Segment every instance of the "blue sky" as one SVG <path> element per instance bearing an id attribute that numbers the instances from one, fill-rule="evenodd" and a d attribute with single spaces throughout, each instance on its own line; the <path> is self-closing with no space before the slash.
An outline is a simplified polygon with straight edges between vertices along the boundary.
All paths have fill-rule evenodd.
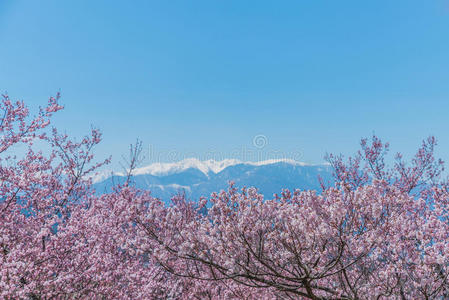
<path id="1" fill-rule="evenodd" d="M 253 137 L 261 134 L 267 137 L 268 143 L 263 152 L 301 153 L 301 161 L 320 163 L 326 151 L 349 154 L 358 149 L 359 138 L 374 133 L 391 142 L 393 149 L 409 153 L 414 151 L 424 137 L 433 134 L 440 140 L 439 155 L 449 161 L 449 1 L 395 0 L 359 1 L 41 1 L 0 0 L 0 89 L 35 106 L 43 104 L 48 96 L 60 89 L 66 109 L 55 117 L 55 124 L 78 136 L 88 131 L 92 123 L 104 132 L 104 140 L 97 150 L 99 157 L 112 154 L 116 162 L 127 149 L 127 145 L 138 137 L 157 154 L 183 153 L 203 157 L 212 150 L 242 159 L 242 149 L 253 149 Z"/>

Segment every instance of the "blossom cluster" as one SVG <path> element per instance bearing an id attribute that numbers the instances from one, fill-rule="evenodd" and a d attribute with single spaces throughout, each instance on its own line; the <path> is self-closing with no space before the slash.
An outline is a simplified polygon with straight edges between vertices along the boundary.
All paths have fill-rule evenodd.
<path id="1" fill-rule="evenodd" d="M 95 162 L 92 149 L 101 141 L 101 133 L 95 129 L 79 142 L 49 126 L 51 115 L 62 109 L 58 96 L 50 99 L 46 107 L 41 109 L 36 117 L 32 117 L 23 102 L 13 102 L 4 94 L 0 107 L 3 114 L 0 129 L 0 297 L 7 299 L 425 299 L 449 299 L 449 185 L 440 179 L 444 164 L 433 156 L 436 139 L 426 139 L 409 165 L 398 155 L 393 168 L 387 168 L 384 158 L 390 147 L 374 136 L 372 142 L 361 140 L 362 151 L 345 162 L 342 156 L 329 155 L 328 160 L 334 168 L 336 183 L 331 185 L 322 184 L 322 191 L 283 190 L 271 199 L 263 196 L 254 188 L 237 188 L 232 182 L 228 189 L 193 202 L 187 200 L 184 194 L 175 195 L 169 204 L 133 187 L 129 176 L 125 183 L 114 187 L 112 192 L 98 195 L 93 188 L 90 175 L 110 160 Z M 51 151 L 46 154 L 35 149 L 37 140 L 48 144 Z M 27 151 L 23 157 L 14 156 L 16 147 L 25 147 Z"/>

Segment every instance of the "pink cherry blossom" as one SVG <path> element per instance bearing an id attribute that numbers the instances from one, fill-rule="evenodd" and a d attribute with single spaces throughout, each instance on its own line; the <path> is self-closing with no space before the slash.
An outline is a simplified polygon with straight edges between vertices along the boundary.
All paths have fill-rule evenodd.
<path id="1" fill-rule="evenodd" d="M 346 162 L 341 155 L 327 155 L 328 160 L 335 170 L 335 184 L 322 182 L 322 191 L 284 190 L 272 199 L 265 198 L 254 188 L 237 188 L 232 182 L 227 191 L 221 191 L 191 202 L 183 194 L 175 195 L 169 204 L 151 196 L 151 192 L 139 190 L 132 186 L 132 172 L 138 162 L 139 146 L 131 148 L 131 159 L 126 182 L 99 196 L 92 187 L 92 175 L 110 159 L 95 161 L 93 150 L 102 138 L 97 128 L 79 142 L 51 127 L 51 116 L 62 109 L 57 95 L 33 118 L 23 102 L 13 102 L 4 94 L 0 107 L 3 112 L 0 127 L 0 295 L 5 299 L 388 299 L 449 299 L 449 183 L 440 179 L 444 163 L 434 157 L 435 137 L 427 138 L 408 165 L 399 154 L 393 167 L 388 167 L 385 161 L 389 146 L 376 137 L 361 142 L 362 150 Z M 15 157 L 17 146 L 27 150 L 22 157 Z M 45 142 L 50 150 L 36 147 Z"/>

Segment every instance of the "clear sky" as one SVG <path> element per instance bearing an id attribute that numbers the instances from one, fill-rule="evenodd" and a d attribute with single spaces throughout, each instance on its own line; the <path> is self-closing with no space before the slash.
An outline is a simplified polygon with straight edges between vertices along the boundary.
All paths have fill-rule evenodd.
<path id="1" fill-rule="evenodd" d="M 242 151 L 254 149 L 253 136 L 265 135 L 269 144 L 262 150 L 301 154 L 300 159 L 307 162 L 320 163 L 326 151 L 350 154 L 357 150 L 359 138 L 374 133 L 391 142 L 393 149 L 408 153 L 415 149 L 423 138 L 433 133 L 440 141 L 439 155 L 449 161 L 449 0 L 304 1 L 209 1 L 41 1 L 0 0 L 0 90 L 34 105 L 43 104 L 49 96 L 60 90 L 66 107 L 54 120 L 57 125 L 78 136 L 89 130 L 91 123 L 104 132 L 104 142 L 97 150 L 99 157 L 111 154 L 116 161 L 126 152 L 128 144 L 139 138 L 156 153 L 195 155 L 201 158 L 212 150 L 242 159 Z"/>

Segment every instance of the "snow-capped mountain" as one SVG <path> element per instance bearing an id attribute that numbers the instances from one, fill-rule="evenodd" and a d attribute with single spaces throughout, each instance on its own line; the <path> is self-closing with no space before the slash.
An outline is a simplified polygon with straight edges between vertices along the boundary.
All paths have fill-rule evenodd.
<path id="1" fill-rule="evenodd" d="M 234 159 L 229 159 L 220 161 L 210 160 L 202 161 L 192 158 L 174 163 L 156 163 L 135 170 L 133 181 L 138 188 L 151 190 L 153 196 L 168 200 L 175 194 L 183 190 L 191 200 L 197 200 L 202 196 L 208 197 L 213 192 L 217 192 L 228 187 L 229 181 L 234 181 L 238 187 L 255 187 L 268 198 L 272 197 L 274 193 L 279 193 L 284 189 L 319 189 L 318 175 L 326 181 L 331 181 L 331 171 L 329 165 L 312 165 L 292 160 L 277 159 L 255 162 L 244 162 Z M 109 191 L 113 184 L 111 172 L 104 172 L 97 175 L 94 179 L 95 187 L 99 193 Z M 121 182 L 125 179 L 121 173 L 114 173 L 113 178 L 115 183 Z"/>

